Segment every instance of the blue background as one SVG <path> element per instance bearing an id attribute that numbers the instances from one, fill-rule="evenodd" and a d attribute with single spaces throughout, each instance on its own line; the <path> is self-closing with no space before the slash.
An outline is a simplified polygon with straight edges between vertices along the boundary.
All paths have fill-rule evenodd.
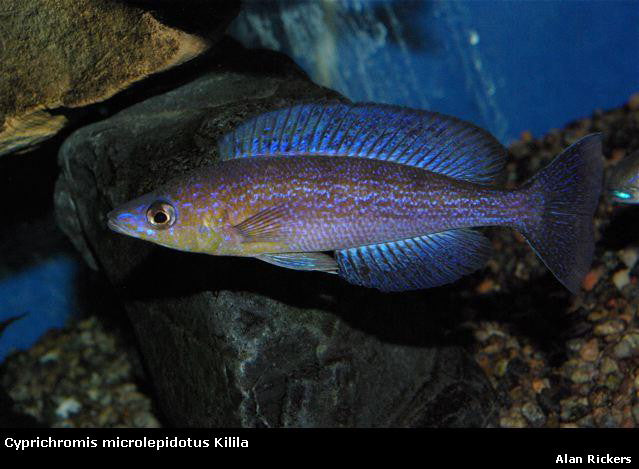
<path id="1" fill-rule="evenodd" d="M 340 91 L 352 100 L 382 102 L 438 111 L 467 119 L 489 130 L 506 145 L 527 129 L 538 137 L 552 128 L 558 128 L 577 118 L 590 115 L 594 110 L 621 106 L 639 87 L 639 1 L 436 1 L 414 0 L 380 1 L 351 0 L 330 2 L 302 1 L 280 2 L 248 1 L 241 15 L 232 26 L 233 35 L 248 47 L 266 47 L 287 53 L 319 83 Z"/>
<path id="2" fill-rule="evenodd" d="M 69 256 L 57 255 L 12 276 L 0 280 L 0 320 L 25 314 L 23 318 L 9 325 L 4 333 L 0 338 L 0 361 L 14 348 L 19 349 L 27 348 L 34 343 L 44 333 L 51 328 L 64 326 L 67 318 L 77 312 L 76 296 L 74 290 L 74 282 L 75 276 L 80 266 L 77 260 Z"/>

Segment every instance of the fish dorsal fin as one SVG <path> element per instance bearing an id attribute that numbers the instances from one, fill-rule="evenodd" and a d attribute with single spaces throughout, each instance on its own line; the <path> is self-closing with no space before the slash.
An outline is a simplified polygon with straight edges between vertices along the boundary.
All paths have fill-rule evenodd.
<path id="1" fill-rule="evenodd" d="M 361 157 L 391 161 L 418 167 L 455 178 L 481 183 L 491 183 L 502 169 L 507 151 L 491 134 L 468 122 L 434 112 L 408 109 L 390 105 L 364 103 L 360 104 L 349 104 L 332 102 L 320 104 L 302 104 L 266 113 L 248 120 L 220 139 L 218 148 L 221 159 L 267 156 L 317 155 Z"/>
<path id="2" fill-rule="evenodd" d="M 339 267 L 339 274 L 351 283 L 376 288 L 382 291 L 401 291 L 428 288 L 450 283 L 482 267 L 491 253 L 491 245 L 487 238 L 480 233 L 470 229 L 456 229 L 415 238 L 382 244 L 371 245 L 336 251 L 336 260 Z"/>

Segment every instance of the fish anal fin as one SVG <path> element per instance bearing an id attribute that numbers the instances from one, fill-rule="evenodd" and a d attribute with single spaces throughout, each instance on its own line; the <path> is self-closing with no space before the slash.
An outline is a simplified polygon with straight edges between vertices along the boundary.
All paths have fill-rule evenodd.
<path id="1" fill-rule="evenodd" d="M 382 291 L 402 291 L 428 288 L 450 283 L 478 269 L 484 265 L 491 252 L 491 245 L 488 239 L 478 232 L 470 229 L 458 229 L 382 244 L 365 246 L 336 251 L 336 260 L 339 267 L 339 274 L 351 283 L 364 286 L 376 288 Z"/>
<path id="2" fill-rule="evenodd" d="M 338 269 L 338 265 L 333 257 L 327 254 L 319 252 L 301 252 L 297 253 L 287 253 L 263 254 L 256 256 L 260 260 L 282 267 L 297 270 L 303 270 L 320 271 L 330 273 L 337 273 Z"/>

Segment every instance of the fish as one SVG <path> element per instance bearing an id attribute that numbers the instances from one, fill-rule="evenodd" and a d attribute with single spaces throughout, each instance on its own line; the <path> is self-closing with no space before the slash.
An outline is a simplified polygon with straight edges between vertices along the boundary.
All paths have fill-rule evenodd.
<path id="1" fill-rule="evenodd" d="M 250 118 L 217 141 L 219 159 L 204 167 L 178 177 L 107 213 L 107 224 L 113 231 L 174 249 L 223 256 L 251 257 L 285 268 L 336 274 L 353 284 L 389 292 L 424 289 L 450 283 L 481 268 L 491 255 L 491 242 L 477 227 L 504 226 L 520 231 L 551 272 L 571 292 L 576 294 L 593 258 L 594 244 L 593 216 L 603 184 L 603 161 L 600 134 L 591 134 L 572 144 L 527 182 L 512 191 L 499 185 L 508 151 L 490 133 L 469 122 L 439 113 L 382 104 L 325 102 L 298 104 Z"/>
<path id="2" fill-rule="evenodd" d="M 636 151 L 631 154 L 623 158 L 611 171 L 607 183 L 607 191 L 613 202 L 624 204 L 639 204 L 639 151 Z"/>

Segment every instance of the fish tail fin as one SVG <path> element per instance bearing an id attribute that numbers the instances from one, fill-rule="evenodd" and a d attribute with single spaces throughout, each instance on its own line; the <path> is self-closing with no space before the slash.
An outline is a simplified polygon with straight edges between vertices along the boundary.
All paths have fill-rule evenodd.
<path id="1" fill-rule="evenodd" d="M 591 134 L 581 139 L 562 152 L 548 165 L 527 182 L 524 187 L 537 207 L 536 215 L 521 223 L 519 228 L 535 252 L 554 275 L 567 289 L 576 294 L 579 290 L 582 280 L 590 268 L 594 250 L 594 236 L 593 217 L 598 203 L 603 181 L 603 161 L 600 134 Z"/>

